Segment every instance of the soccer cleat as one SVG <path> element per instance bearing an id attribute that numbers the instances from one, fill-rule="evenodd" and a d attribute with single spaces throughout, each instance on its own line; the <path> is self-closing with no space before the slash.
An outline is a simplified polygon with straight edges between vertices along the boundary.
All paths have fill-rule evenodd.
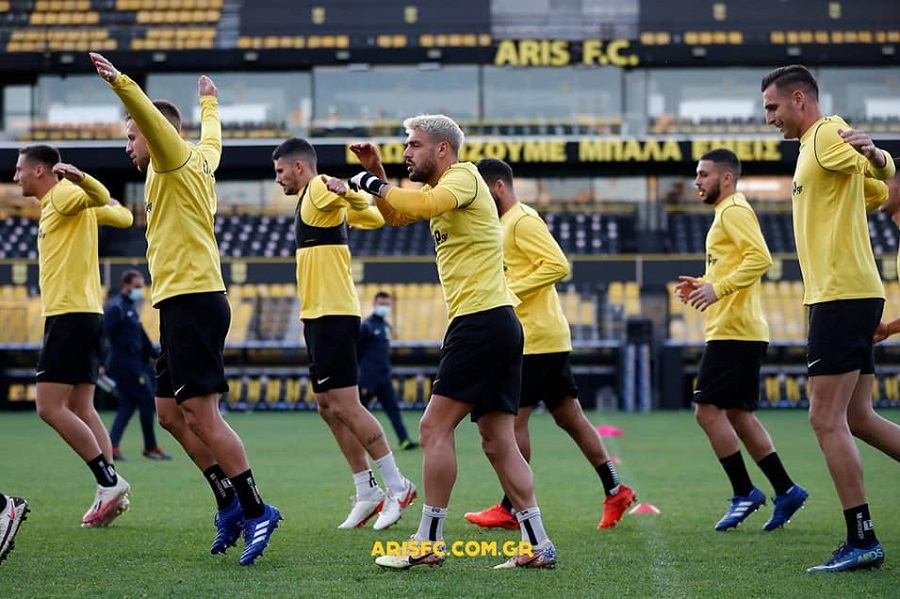
<path id="1" fill-rule="evenodd" d="M 111 487 L 98 486 L 94 502 L 91 507 L 83 516 L 81 526 L 87 528 L 106 527 L 116 518 L 130 509 L 130 502 L 128 497 L 131 487 L 122 476 L 118 475 L 117 483 Z"/>
<path id="2" fill-rule="evenodd" d="M 869 548 L 856 548 L 842 541 L 830 558 L 822 565 L 812 567 L 806 570 L 808 573 L 827 572 L 839 572 L 878 568 L 882 566 L 884 559 L 884 553 L 881 543 L 877 542 Z"/>
<path id="3" fill-rule="evenodd" d="M 764 524 L 763 531 L 772 531 L 785 525 L 797 511 L 803 507 L 805 502 L 809 495 L 808 491 L 799 485 L 795 484 L 783 495 L 778 495 L 772 498 L 774 506 L 773 513 L 769 520 Z"/>
<path id="4" fill-rule="evenodd" d="M 442 566 L 446 558 L 446 545 L 442 540 L 426 542 L 433 546 L 426 551 L 418 549 L 410 552 L 409 549 L 403 556 L 395 555 L 386 555 L 377 557 L 374 563 L 384 568 L 405 570 L 419 565 L 438 566 Z M 426 543 L 425 541 L 416 541 L 414 538 L 407 542 Z"/>
<path id="5" fill-rule="evenodd" d="M 4 561 L 15 545 L 15 538 L 20 526 L 23 521 L 27 519 L 27 515 L 30 510 L 27 501 L 23 498 L 15 496 L 5 496 L 7 501 L 6 507 L 0 517 L 0 562 Z"/>
<path id="6" fill-rule="evenodd" d="M 483 528 L 502 528 L 512 530 L 518 530 L 520 526 L 516 516 L 500 504 L 497 504 L 480 512 L 469 512 L 464 514 L 464 518 L 469 522 Z"/>
<path id="7" fill-rule="evenodd" d="M 151 450 L 143 450 L 143 456 L 148 459 L 164 461 L 172 460 L 172 456 L 166 453 L 158 447 Z"/>
<path id="8" fill-rule="evenodd" d="M 118 447 L 112 446 L 112 456 L 114 461 L 119 462 L 127 461 L 123 454 L 120 451 Z"/>
<path id="9" fill-rule="evenodd" d="M 405 439 L 400 444 L 400 450 L 411 450 L 419 448 L 420 444 L 416 442 L 409 439 Z"/>
<path id="10" fill-rule="evenodd" d="M 614 495 L 606 496 L 604 500 L 602 518 L 596 529 L 603 529 L 615 527 L 622 518 L 625 512 L 637 499 L 636 494 L 632 488 L 620 483 L 618 492 Z"/>
<path id="11" fill-rule="evenodd" d="M 731 528 L 735 528 L 751 514 L 756 511 L 765 504 L 765 496 L 762 491 L 755 487 L 748 496 L 735 496 L 731 498 L 731 506 L 723 517 L 719 520 L 715 526 L 715 531 L 725 531 Z"/>
<path id="12" fill-rule="evenodd" d="M 532 554 L 521 554 L 511 557 L 506 561 L 493 567 L 496 570 L 522 568 L 537 568 L 552 569 L 556 567 L 558 562 L 556 550 L 552 543 L 548 542 L 547 546 L 540 551 L 532 552 Z"/>
<path id="13" fill-rule="evenodd" d="M 417 490 L 414 484 L 407 479 L 406 481 L 407 485 L 406 490 L 398 497 L 389 489 L 386 494 L 383 506 L 373 527 L 376 530 L 383 530 L 395 524 L 401 518 L 403 510 L 415 501 L 417 497 Z"/>
<path id="14" fill-rule="evenodd" d="M 216 536 L 210 550 L 211 554 L 222 554 L 226 553 L 227 549 L 235 546 L 242 533 L 244 520 L 242 509 L 236 494 L 229 505 L 225 508 L 219 510 L 214 520 L 217 531 Z"/>
<path id="15" fill-rule="evenodd" d="M 344 522 L 339 525 L 337 529 L 350 529 L 363 527 L 373 516 L 381 511 L 384 503 L 385 495 L 380 489 L 376 489 L 377 493 L 370 499 L 360 499 L 355 495 L 350 498 L 353 503 L 353 507 Z"/>
<path id="16" fill-rule="evenodd" d="M 257 518 L 245 520 L 243 527 L 244 548 L 240 558 L 240 565 L 252 565 L 257 558 L 261 556 L 268 545 L 272 534 L 279 525 L 279 521 L 283 519 L 278 509 L 265 503 L 263 515 Z"/>

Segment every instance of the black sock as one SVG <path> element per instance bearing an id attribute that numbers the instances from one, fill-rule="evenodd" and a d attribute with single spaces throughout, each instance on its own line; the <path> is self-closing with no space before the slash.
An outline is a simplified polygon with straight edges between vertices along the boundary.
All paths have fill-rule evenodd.
<path id="1" fill-rule="evenodd" d="M 6 496 L 2 493 L 0 493 L 0 512 L 4 511 L 7 505 L 7 501 Z"/>
<path id="2" fill-rule="evenodd" d="M 752 492 L 753 486 L 746 468 L 740 451 L 719 460 L 727 475 L 732 485 L 735 496 L 747 496 Z"/>
<path id="3" fill-rule="evenodd" d="M 514 509 L 510 500 L 505 493 L 500 503 L 500 505 L 512 514 L 514 513 Z"/>
<path id="4" fill-rule="evenodd" d="M 777 495 L 784 495 L 794 484 L 792 480 L 785 470 L 777 452 L 773 452 L 756 463 L 773 486 Z"/>
<path id="5" fill-rule="evenodd" d="M 216 498 L 217 506 L 219 510 L 227 508 L 231 503 L 235 495 L 235 492 L 231 483 L 220 466 L 216 464 L 203 471 L 203 472 Z"/>
<path id="6" fill-rule="evenodd" d="M 90 468 L 100 486 L 109 487 L 116 486 L 118 479 L 114 466 L 106 461 L 103 455 L 101 454 L 95 458 L 87 462 L 88 467 Z"/>
<path id="7" fill-rule="evenodd" d="M 600 478 L 606 495 L 611 495 L 613 491 L 617 491 L 620 484 L 616 469 L 612 461 L 608 461 L 595 468 Z"/>
<path id="8" fill-rule="evenodd" d="M 242 507 L 245 519 L 253 519 L 262 516 L 264 512 L 264 506 L 252 475 L 252 471 L 248 470 L 235 476 L 230 479 Z"/>
<path id="9" fill-rule="evenodd" d="M 863 504 L 860 506 L 844 510 L 844 515 L 847 528 L 847 542 L 852 546 L 858 548 L 869 548 L 877 542 L 870 516 L 868 504 Z"/>

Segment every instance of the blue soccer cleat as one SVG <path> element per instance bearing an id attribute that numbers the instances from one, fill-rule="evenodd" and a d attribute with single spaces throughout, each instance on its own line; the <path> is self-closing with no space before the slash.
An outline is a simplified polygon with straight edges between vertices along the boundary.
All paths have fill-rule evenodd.
<path id="1" fill-rule="evenodd" d="M 785 525 L 797 511 L 803 507 L 805 502 L 809 495 L 808 491 L 799 485 L 795 484 L 783 495 L 778 495 L 773 498 L 774 507 L 772 517 L 764 524 L 763 531 L 772 531 Z"/>
<path id="2" fill-rule="evenodd" d="M 224 554 L 229 547 L 234 547 L 243 530 L 243 511 L 236 494 L 229 506 L 223 509 L 219 510 L 215 518 L 214 523 L 217 529 L 217 533 L 210 550 L 211 554 Z"/>
<path id="3" fill-rule="evenodd" d="M 878 568 L 884 563 L 884 553 L 881 543 L 877 542 L 869 548 L 856 548 L 842 541 L 832 555 L 824 564 L 807 569 L 807 573 L 828 572 L 839 572 Z"/>
<path id="4" fill-rule="evenodd" d="M 243 534 L 245 546 L 240 558 L 240 565 L 250 565 L 261 555 L 268 545 L 271 535 L 283 519 L 279 510 L 273 506 L 265 504 L 263 515 L 257 518 L 245 520 L 243 528 Z"/>
<path id="5" fill-rule="evenodd" d="M 756 511 L 765 504 L 765 494 L 755 486 L 749 496 L 735 496 L 731 498 L 731 506 L 723 517 L 719 520 L 715 526 L 715 531 L 724 531 L 736 527 L 742 522 L 751 514 Z"/>

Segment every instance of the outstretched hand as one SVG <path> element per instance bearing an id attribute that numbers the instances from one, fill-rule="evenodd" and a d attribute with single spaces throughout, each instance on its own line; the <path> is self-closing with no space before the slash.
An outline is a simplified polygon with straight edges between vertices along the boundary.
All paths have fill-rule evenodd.
<path id="1" fill-rule="evenodd" d="M 218 97 L 218 90 L 211 78 L 205 75 L 201 75 L 198 81 L 199 97 L 208 96 Z"/>
<path id="2" fill-rule="evenodd" d="M 680 282 L 675 286 L 674 290 L 676 295 L 681 302 L 687 304 L 690 293 L 699 287 L 700 282 L 697 278 L 683 275 L 679 277 Z"/>
<path id="3" fill-rule="evenodd" d="M 118 74 L 118 71 L 110 61 L 102 55 L 98 53 L 90 52 L 89 56 L 97 71 L 101 78 L 110 83 L 115 79 Z"/>
<path id="4" fill-rule="evenodd" d="M 57 175 L 61 176 L 74 183 L 81 183 L 85 177 L 83 172 L 71 164 L 59 162 L 52 168 L 52 172 Z"/>

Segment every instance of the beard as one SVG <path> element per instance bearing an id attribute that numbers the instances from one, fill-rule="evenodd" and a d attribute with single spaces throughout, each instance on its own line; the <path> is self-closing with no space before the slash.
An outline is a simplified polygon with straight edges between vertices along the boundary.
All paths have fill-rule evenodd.
<path id="1" fill-rule="evenodd" d="M 717 181 L 714 186 L 709 189 L 703 199 L 703 203 L 708 205 L 712 205 L 716 203 L 721 195 L 720 186 Z"/>
<path id="2" fill-rule="evenodd" d="M 412 171 L 409 174 L 409 181 L 425 183 L 430 180 L 436 171 L 436 164 L 433 158 L 429 158 L 423 162 Z"/>

